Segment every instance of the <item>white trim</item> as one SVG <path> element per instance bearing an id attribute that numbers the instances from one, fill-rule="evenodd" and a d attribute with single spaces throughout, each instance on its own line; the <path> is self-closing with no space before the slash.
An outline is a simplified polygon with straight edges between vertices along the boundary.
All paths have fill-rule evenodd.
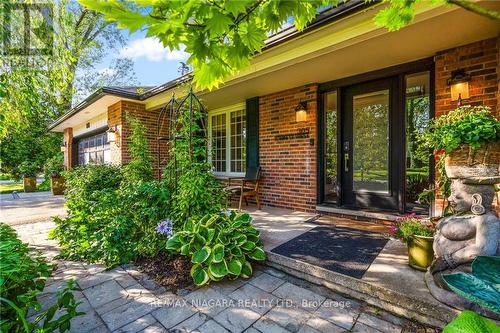
<path id="1" fill-rule="evenodd" d="M 238 111 L 246 111 L 246 102 L 242 102 L 236 104 L 208 111 L 208 160 L 211 165 L 212 163 L 212 117 L 218 115 L 222 114 L 226 114 L 226 172 L 213 172 L 217 176 L 236 176 L 240 177 L 246 174 L 243 172 L 231 172 L 231 138 L 231 112 Z"/>

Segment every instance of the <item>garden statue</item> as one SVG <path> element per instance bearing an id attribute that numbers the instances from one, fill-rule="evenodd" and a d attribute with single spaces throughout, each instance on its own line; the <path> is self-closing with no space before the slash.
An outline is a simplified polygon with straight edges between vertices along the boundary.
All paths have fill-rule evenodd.
<path id="1" fill-rule="evenodd" d="M 491 210 L 495 194 L 494 184 L 500 182 L 500 177 L 486 177 L 456 178 L 451 180 L 451 194 L 448 200 L 454 211 L 453 215 L 442 218 L 436 226 L 433 246 L 436 258 L 426 274 L 426 283 L 432 295 L 442 302 L 457 308 L 473 310 L 490 318 L 499 319 L 498 315 L 468 300 L 458 296 L 452 291 L 442 277 L 448 278 L 451 274 L 460 272 L 471 273 L 471 263 L 479 256 L 495 256 L 500 255 L 500 220 Z M 469 286 L 473 292 L 473 286 Z"/>
<path id="2" fill-rule="evenodd" d="M 441 281 L 439 272 L 453 270 L 465 264 L 469 264 L 478 256 L 488 256 L 500 254 L 499 250 L 500 228 L 500 221 L 491 210 L 495 192 L 493 184 L 498 181 L 498 177 L 457 179 L 452 179 L 450 204 L 456 213 L 451 216 L 441 219 L 436 226 L 436 232 L 433 245 L 436 258 L 431 267 L 431 271 L 438 286 L 444 287 Z"/>

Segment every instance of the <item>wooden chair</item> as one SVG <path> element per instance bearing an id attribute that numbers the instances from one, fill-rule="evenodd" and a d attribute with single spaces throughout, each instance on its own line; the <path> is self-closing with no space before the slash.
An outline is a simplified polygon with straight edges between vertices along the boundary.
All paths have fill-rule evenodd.
<path id="1" fill-rule="evenodd" d="M 241 210 L 243 199 L 248 207 L 248 197 L 255 197 L 257 207 L 260 211 L 260 202 L 258 193 L 260 180 L 260 167 L 251 167 L 247 168 L 244 178 L 232 179 L 241 181 L 241 184 L 237 186 L 231 186 L 231 179 L 229 179 L 228 187 L 226 187 L 226 191 L 230 192 L 231 194 L 235 194 L 240 196 L 239 201 L 239 205 L 238 209 Z"/>

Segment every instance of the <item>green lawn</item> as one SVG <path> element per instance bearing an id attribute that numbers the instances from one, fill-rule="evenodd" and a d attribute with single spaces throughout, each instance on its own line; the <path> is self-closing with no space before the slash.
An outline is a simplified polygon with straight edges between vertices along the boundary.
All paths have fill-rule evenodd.
<path id="1" fill-rule="evenodd" d="M 23 192 L 23 184 L 21 181 L 20 183 L 2 184 L 0 184 L 0 194 L 9 193 L 13 192 L 14 191 Z"/>

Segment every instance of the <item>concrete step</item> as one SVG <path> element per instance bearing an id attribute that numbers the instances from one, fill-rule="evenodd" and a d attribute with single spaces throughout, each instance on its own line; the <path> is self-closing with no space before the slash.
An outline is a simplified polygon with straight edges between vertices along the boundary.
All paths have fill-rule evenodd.
<path id="1" fill-rule="evenodd" d="M 267 258 L 266 265 L 283 271 L 293 276 L 330 289 L 337 293 L 363 301 L 371 305 L 375 306 L 399 316 L 407 318 L 425 325 L 441 328 L 458 315 L 459 311 L 442 304 L 437 301 L 433 302 L 412 295 L 408 295 L 338 273 L 294 259 L 270 252 L 266 250 Z"/>

